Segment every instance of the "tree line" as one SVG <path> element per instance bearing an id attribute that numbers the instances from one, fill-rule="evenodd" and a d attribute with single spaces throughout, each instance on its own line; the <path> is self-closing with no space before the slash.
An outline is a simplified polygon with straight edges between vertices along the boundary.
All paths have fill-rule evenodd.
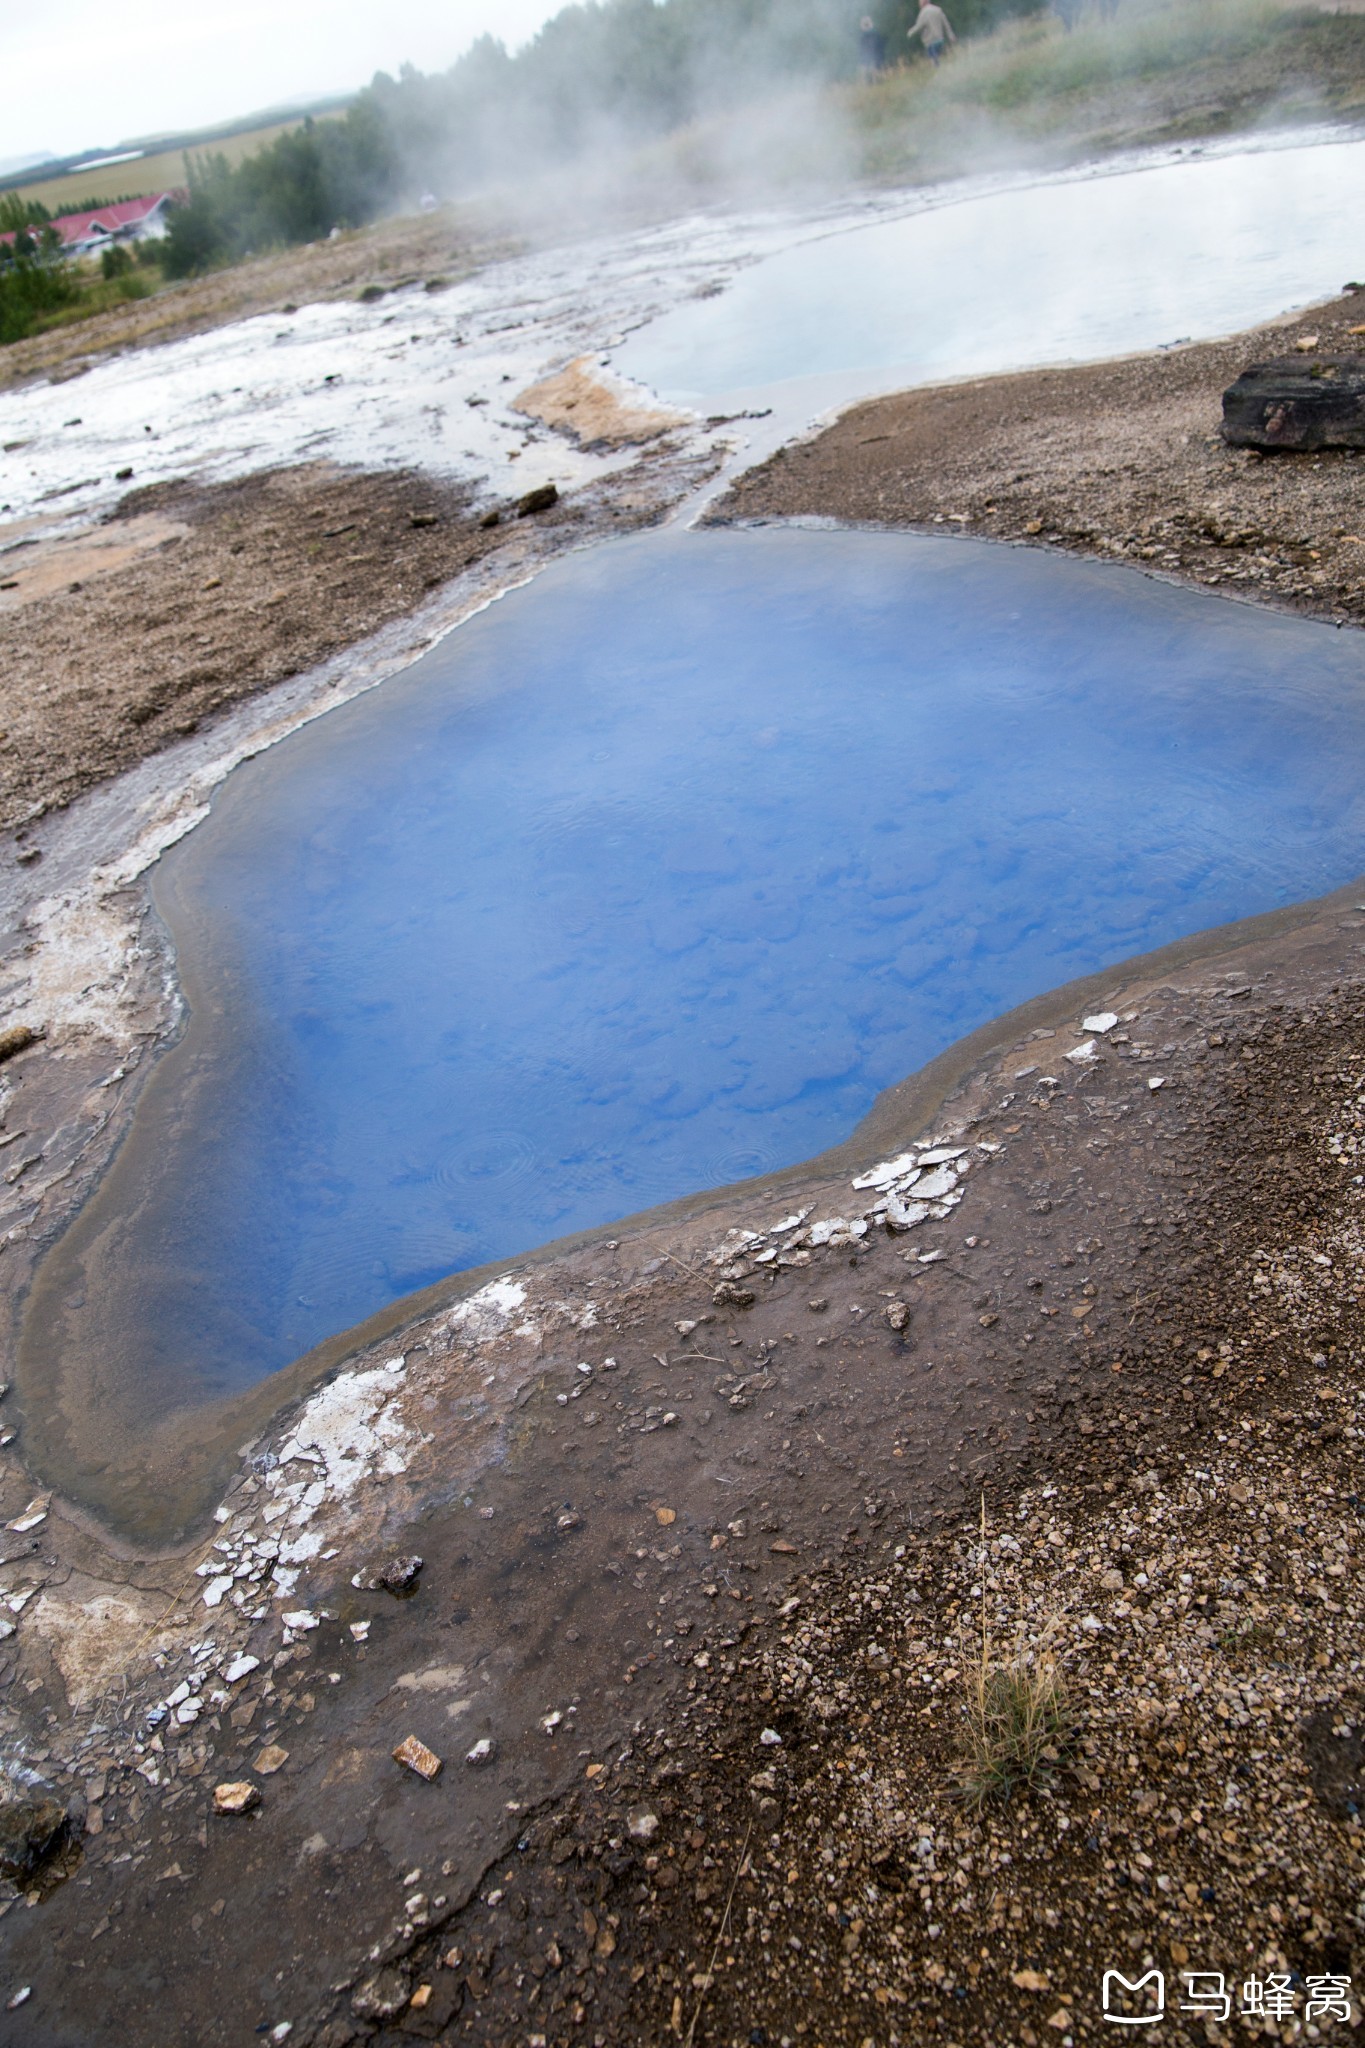
<path id="1" fill-rule="evenodd" d="M 870 11 L 894 59 L 906 55 L 916 0 L 693 0 L 577 0 L 562 9 L 517 53 L 485 35 L 444 74 L 424 74 L 407 65 L 396 79 L 380 73 L 341 117 L 307 121 L 234 165 L 215 152 L 189 159 L 189 198 L 175 208 L 157 257 L 169 278 L 189 276 L 268 248 L 318 240 L 335 229 L 356 227 L 428 191 L 450 198 L 491 180 L 544 170 L 600 147 L 636 145 L 795 82 L 836 83 L 858 73 L 858 20 Z M 0 341 L 69 301 L 75 288 L 42 232 L 47 215 L 10 194 L 0 197 L 0 225 L 21 231 L 0 255 Z M 1047 0 L 947 0 L 959 34 L 984 31 L 1006 15 L 1037 11 Z"/>

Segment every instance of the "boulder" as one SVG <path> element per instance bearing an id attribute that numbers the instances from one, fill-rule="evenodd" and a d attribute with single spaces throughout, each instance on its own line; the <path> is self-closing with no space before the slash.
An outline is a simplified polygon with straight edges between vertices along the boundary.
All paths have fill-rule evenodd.
<path id="1" fill-rule="evenodd" d="M 10 1800 L 0 1804 L 0 1876 L 21 1884 L 32 1877 L 46 1861 L 64 1845 L 73 1832 L 73 1818 L 62 1803 L 51 1796 L 38 1795 Z"/>
<path id="2" fill-rule="evenodd" d="M 1310 361 L 1280 359 L 1245 370 L 1223 395 L 1222 437 L 1230 444 L 1268 450 L 1302 451 L 1365 447 L 1365 357 L 1317 357 Z"/>

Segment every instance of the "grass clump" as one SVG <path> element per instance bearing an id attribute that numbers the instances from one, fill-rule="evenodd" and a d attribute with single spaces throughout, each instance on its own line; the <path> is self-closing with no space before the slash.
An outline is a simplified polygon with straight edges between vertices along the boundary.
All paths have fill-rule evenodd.
<path id="1" fill-rule="evenodd" d="M 991 1801 L 1008 1799 L 1015 1791 L 1033 1789 L 1049 1781 L 1075 1737 L 1075 1719 L 1068 1702 L 1062 1666 L 1051 1645 L 1055 1622 L 1045 1627 L 1035 1645 L 1026 1644 L 1021 1633 L 1007 1657 L 997 1655 L 989 1628 L 987 1582 L 988 1547 L 984 1498 L 981 1516 L 981 1618 L 980 1645 L 971 1676 L 967 1706 L 967 1727 L 960 1761 L 959 1786 L 964 1803 L 976 1811 Z"/>

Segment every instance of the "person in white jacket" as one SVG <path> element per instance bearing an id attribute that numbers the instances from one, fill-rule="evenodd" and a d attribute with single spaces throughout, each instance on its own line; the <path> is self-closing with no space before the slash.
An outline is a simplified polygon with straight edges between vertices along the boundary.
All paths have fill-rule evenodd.
<path id="1" fill-rule="evenodd" d="M 935 0 L 922 0 L 918 16 L 907 37 L 912 40 L 917 36 L 921 37 L 924 49 L 932 64 L 937 68 L 942 56 L 945 44 L 954 44 L 957 39 L 947 16 Z"/>

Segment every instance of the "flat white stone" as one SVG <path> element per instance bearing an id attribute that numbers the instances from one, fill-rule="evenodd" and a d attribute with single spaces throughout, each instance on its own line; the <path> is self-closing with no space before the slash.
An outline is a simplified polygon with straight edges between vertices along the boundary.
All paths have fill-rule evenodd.
<path id="1" fill-rule="evenodd" d="M 907 1152 L 893 1159 L 879 1164 L 853 1180 L 852 1185 L 855 1190 L 875 1189 L 882 1190 L 917 1168 L 919 1162 L 916 1154 Z"/>
<path id="2" fill-rule="evenodd" d="M 946 1146 L 940 1146 L 923 1151 L 919 1156 L 919 1164 L 924 1167 L 936 1166 L 955 1161 L 965 1156 L 966 1148 Z"/>
<path id="3" fill-rule="evenodd" d="M 921 1178 L 915 1185 L 915 1202 L 929 1202 L 940 1201 L 956 1188 L 959 1174 L 947 1166 L 941 1166 Z"/>
<path id="4" fill-rule="evenodd" d="M 1064 1057 L 1069 1061 L 1079 1064 L 1089 1063 L 1096 1058 L 1095 1046 L 1093 1038 L 1085 1040 L 1065 1053 Z"/>
<path id="5" fill-rule="evenodd" d="M 1103 1035 L 1112 1030 L 1119 1020 L 1117 1013 L 1102 1011 L 1082 1018 L 1080 1029 L 1085 1032 Z"/>

